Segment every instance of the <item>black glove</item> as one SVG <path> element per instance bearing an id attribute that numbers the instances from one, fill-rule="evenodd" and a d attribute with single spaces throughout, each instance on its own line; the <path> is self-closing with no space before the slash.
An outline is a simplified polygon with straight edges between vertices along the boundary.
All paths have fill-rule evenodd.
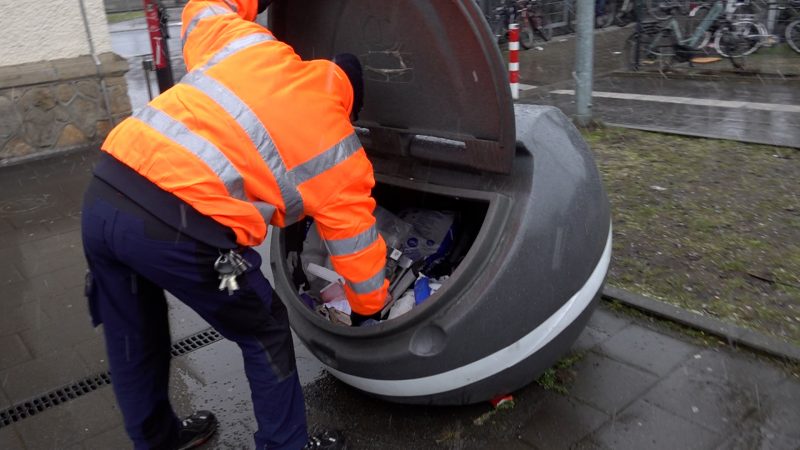
<path id="1" fill-rule="evenodd" d="M 361 63 L 355 55 L 346 53 L 336 55 L 333 60 L 346 74 L 352 86 L 354 95 L 353 101 L 353 105 L 351 113 L 351 121 L 358 121 L 358 115 L 363 106 L 364 87 L 363 78 L 363 73 Z"/>

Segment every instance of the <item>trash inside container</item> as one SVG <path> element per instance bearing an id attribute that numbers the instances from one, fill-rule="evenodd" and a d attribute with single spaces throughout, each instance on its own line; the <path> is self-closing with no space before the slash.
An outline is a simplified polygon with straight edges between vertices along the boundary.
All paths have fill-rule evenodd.
<path id="1" fill-rule="evenodd" d="M 289 0 L 276 2 L 271 13 L 271 30 L 304 58 L 329 58 L 343 51 L 359 55 L 365 69 L 365 106 L 355 127 L 375 169 L 377 185 L 373 193 L 379 206 L 395 214 L 408 210 L 445 211 L 453 215 L 458 236 L 446 255 L 448 277 L 438 289 L 397 317 L 365 327 L 351 327 L 323 318 L 313 310 L 313 301 L 300 293 L 295 252 L 315 253 L 305 221 L 273 233 L 270 252 L 276 292 L 288 308 L 293 329 L 310 350 L 340 380 L 370 394 L 396 402 L 426 404 L 468 404 L 507 394 L 529 383 L 567 352 L 585 325 L 604 284 L 611 254 L 611 224 L 607 198 L 589 148 L 567 118 L 557 108 L 513 105 L 502 58 L 474 0 L 445 1 L 409 0 Z M 324 253 L 314 263 L 324 268 Z"/>

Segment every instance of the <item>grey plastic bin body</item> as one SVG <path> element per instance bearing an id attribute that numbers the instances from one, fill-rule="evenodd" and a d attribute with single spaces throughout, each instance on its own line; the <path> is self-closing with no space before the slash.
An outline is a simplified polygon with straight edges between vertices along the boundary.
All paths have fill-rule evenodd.
<path id="1" fill-rule="evenodd" d="M 473 0 L 454 1 L 294 0 L 275 3 L 270 25 L 279 38 L 291 44 L 305 58 L 329 58 L 342 51 L 358 54 L 367 73 L 365 107 L 357 125 L 363 145 L 374 165 L 380 196 L 375 197 L 415 207 L 429 198 L 451 200 L 456 207 L 475 209 L 478 233 L 468 252 L 442 289 L 404 316 L 372 327 L 350 328 L 326 323 L 300 302 L 286 261 L 288 236 L 302 231 L 296 226 L 274 232 L 270 261 L 277 293 L 288 308 L 293 329 L 314 355 L 339 379 L 370 394 L 396 402 L 426 404 L 468 404 L 520 389 L 566 353 L 581 332 L 602 289 L 611 256 L 611 224 L 607 198 L 591 153 L 578 132 L 557 108 L 512 105 L 502 59 Z"/>

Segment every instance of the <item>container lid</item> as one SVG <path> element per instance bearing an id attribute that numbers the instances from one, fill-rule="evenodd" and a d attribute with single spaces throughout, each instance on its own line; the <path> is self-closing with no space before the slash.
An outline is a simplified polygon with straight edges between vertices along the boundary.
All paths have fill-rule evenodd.
<path id="1" fill-rule="evenodd" d="M 367 151 L 414 157 L 487 171 L 509 173 L 515 150 L 515 125 L 513 107 L 504 61 L 475 0 L 279 0 L 270 9 L 270 28 L 277 38 L 289 44 L 304 59 L 330 59 L 338 53 L 351 53 L 358 56 L 364 68 L 365 100 L 357 125 L 368 138 L 362 140 Z"/>

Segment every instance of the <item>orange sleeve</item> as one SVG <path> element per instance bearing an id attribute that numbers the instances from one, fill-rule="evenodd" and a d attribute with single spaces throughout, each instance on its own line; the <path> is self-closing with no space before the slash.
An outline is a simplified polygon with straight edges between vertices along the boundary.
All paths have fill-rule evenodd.
<path id="1" fill-rule="evenodd" d="M 337 179 L 336 182 L 341 183 L 335 191 L 314 214 L 319 233 L 328 248 L 334 269 L 347 280 L 345 288 L 346 295 L 353 311 L 362 315 L 371 315 L 381 310 L 388 295 L 388 281 L 385 276 L 386 245 L 381 236 L 377 233 L 376 220 L 373 214 L 376 203 L 371 196 L 371 190 L 374 185 L 374 178 L 371 165 L 364 152 L 361 150 L 351 157 L 359 159 L 346 180 Z"/>

